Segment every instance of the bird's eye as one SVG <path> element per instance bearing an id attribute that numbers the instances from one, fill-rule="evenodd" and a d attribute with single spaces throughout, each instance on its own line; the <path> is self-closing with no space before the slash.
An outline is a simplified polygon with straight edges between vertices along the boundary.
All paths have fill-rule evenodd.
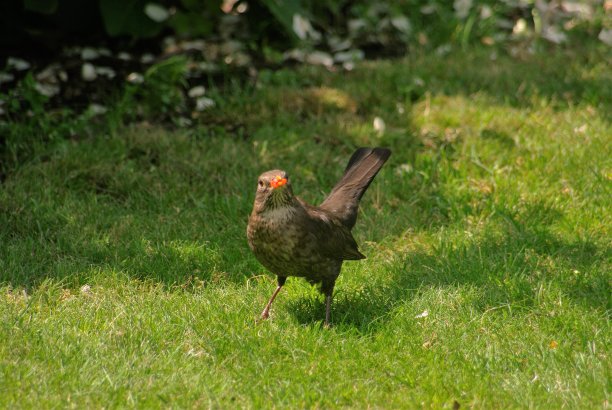
<path id="1" fill-rule="evenodd" d="M 258 186 L 261 187 L 263 187 L 264 184 L 262 180 L 259 180 L 258 182 Z"/>

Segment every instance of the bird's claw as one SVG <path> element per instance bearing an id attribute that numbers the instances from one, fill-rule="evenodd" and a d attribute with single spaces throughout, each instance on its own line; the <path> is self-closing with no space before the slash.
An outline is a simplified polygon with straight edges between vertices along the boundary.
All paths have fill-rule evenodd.
<path id="1" fill-rule="evenodd" d="M 264 321 L 265 320 L 269 318 L 269 312 L 270 311 L 264 310 L 261 314 L 258 320 L 258 322 Z"/>

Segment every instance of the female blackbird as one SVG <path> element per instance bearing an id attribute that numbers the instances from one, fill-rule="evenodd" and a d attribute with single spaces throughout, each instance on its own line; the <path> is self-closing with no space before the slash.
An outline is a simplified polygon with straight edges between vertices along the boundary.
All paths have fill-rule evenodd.
<path id="1" fill-rule="evenodd" d="M 312 284 L 321 284 L 321 291 L 326 297 L 325 325 L 329 326 L 331 302 L 334 286 L 344 260 L 356 260 L 366 258 L 359 251 L 351 230 L 356 221 L 359 202 L 371 182 L 392 152 L 385 148 L 359 148 L 350 159 L 343 176 L 326 199 L 317 207 L 309 205 L 293 194 L 290 180 L 286 172 L 281 170 L 271 170 L 260 175 L 254 205 L 247 227 L 248 244 L 258 260 L 268 269 L 277 276 L 278 285 L 261 315 L 262 320 L 268 318 L 271 305 L 285 282 L 288 276 L 303 277 Z"/>

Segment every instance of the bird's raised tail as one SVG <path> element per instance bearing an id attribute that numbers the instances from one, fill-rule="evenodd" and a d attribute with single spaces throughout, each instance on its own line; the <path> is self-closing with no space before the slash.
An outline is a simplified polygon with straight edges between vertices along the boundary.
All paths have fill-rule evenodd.
<path id="1" fill-rule="evenodd" d="M 363 195 L 378 172 L 387 160 L 391 154 L 391 150 L 384 148 L 359 148 L 350 159 L 343 176 L 320 206 L 321 208 L 330 212 L 340 219 L 343 224 L 349 228 L 353 227 L 356 221 L 359 202 Z"/>

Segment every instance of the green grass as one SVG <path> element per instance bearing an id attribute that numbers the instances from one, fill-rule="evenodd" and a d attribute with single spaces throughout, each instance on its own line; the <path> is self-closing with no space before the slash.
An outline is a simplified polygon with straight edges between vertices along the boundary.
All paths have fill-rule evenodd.
<path id="1" fill-rule="evenodd" d="M 0 189 L 0 408 L 103 407 L 205 407 L 219 408 L 302 407 L 453 408 L 455 401 L 463 407 L 508 408 L 608 408 L 610 400 L 611 361 L 609 355 L 611 298 L 612 80 L 607 59 L 591 49 L 513 58 L 477 52 L 444 56 L 413 56 L 403 61 L 365 63 L 352 73 L 332 73 L 310 68 L 261 73 L 258 88 L 229 81 L 214 93 L 218 104 L 193 130 L 171 131 L 143 124 L 120 128 L 114 134 L 57 142 L 9 174 Z M 255 260 L 246 245 L 245 230 L 259 172 L 279 166 L 291 173 L 295 191 L 309 202 L 320 201 L 339 176 L 354 147 L 380 144 L 393 149 L 392 157 L 365 196 L 355 235 L 367 260 L 346 263 L 336 287 L 331 329 L 323 329 L 324 302 L 314 289 L 299 279 L 290 279 L 274 305 L 270 321 L 254 323 L 276 283 Z M 371 124 L 376 115 L 386 120 L 386 132 L 379 136 Z"/>

